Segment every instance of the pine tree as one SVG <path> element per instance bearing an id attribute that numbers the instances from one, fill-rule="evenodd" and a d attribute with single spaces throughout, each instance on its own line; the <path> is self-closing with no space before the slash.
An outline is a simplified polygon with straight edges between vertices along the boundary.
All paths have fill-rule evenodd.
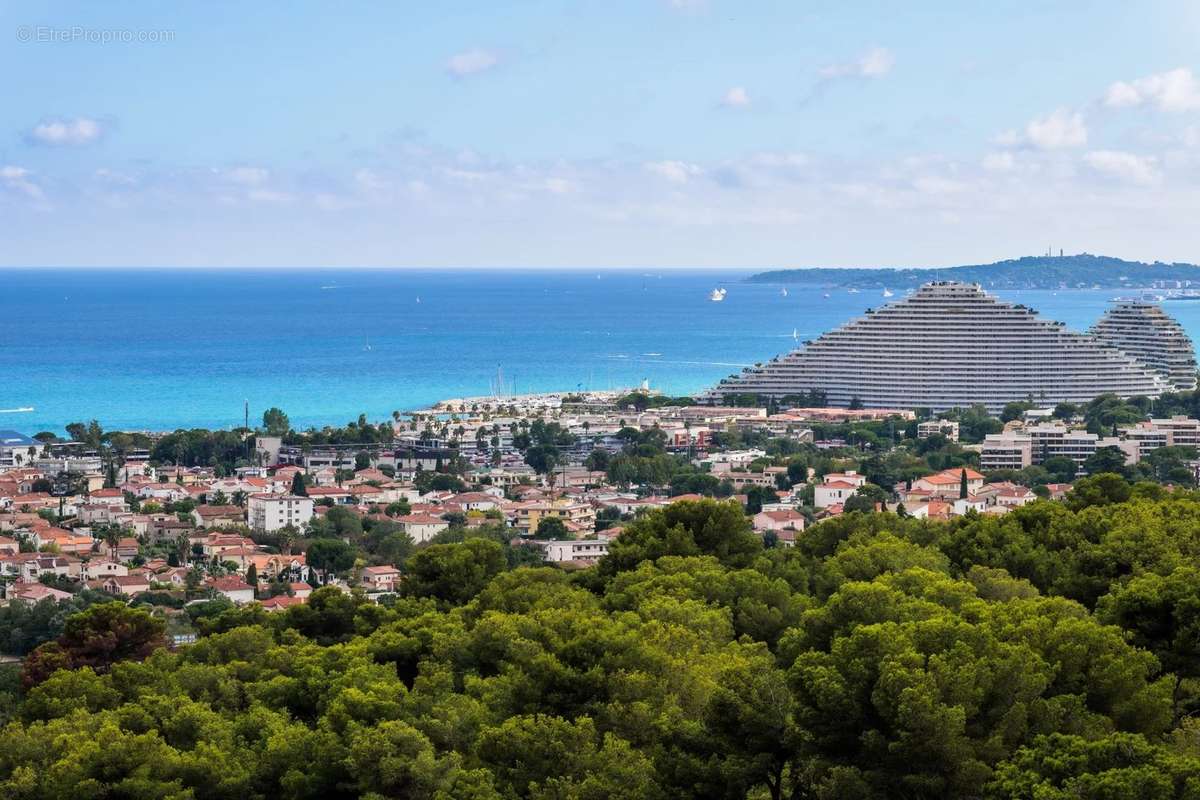
<path id="1" fill-rule="evenodd" d="M 966 470 L 964 467 L 961 472 L 959 499 L 967 499 L 968 495 L 968 479 Z"/>

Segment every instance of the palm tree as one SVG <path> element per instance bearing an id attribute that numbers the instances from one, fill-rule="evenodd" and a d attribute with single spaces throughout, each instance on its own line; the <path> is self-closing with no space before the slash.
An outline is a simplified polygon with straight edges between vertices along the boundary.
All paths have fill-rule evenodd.
<path id="1" fill-rule="evenodd" d="M 105 528 L 102 535 L 102 539 L 109 547 L 110 557 L 113 562 L 118 560 L 117 550 L 121 539 L 121 529 L 114 525 L 110 525 Z"/>
<path id="2" fill-rule="evenodd" d="M 291 549 L 297 538 L 297 533 L 294 527 L 289 524 L 278 530 L 276 536 L 281 554 L 287 556 L 291 555 Z"/>
<path id="3" fill-rule="evenodd" d="M 175 543 L 177 559 L 181 568 L 187 568 L 191 547 L 190 540 L 186 534 L 180 534 L 177 538 Z"/>

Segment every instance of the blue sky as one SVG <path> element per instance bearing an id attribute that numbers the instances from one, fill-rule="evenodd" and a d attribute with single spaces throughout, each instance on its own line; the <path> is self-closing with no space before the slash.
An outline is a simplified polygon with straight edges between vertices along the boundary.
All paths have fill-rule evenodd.
<path id="1" fill-rule="evenodd" d="M 1200 261 L 1194 218 L 1200 204 L 1200 6 L 1193 2 L 769 2 L 718 0 L 389 3 L 251 2 L 114 2 L 14 2 L 0 7 L 0 263 L 8 265 L 706 267 L 975 263 L 1057 248 L 1149 259 Z"/>

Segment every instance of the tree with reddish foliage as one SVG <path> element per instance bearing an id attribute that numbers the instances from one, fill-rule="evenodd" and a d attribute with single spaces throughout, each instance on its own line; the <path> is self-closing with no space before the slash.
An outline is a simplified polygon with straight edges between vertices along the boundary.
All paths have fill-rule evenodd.
<path id="1" fill-rule="evenodd" d="M 21 677 L 21 682 L 24 689 L 28 690 L 40 684 L 58 670 L 71 668 L 70 657 L 56 641 L 50 641 L 42 644 L 27 655 L 22 664 Z"/>
<path id="2" fill-rule="evenodd" d="M 75 669 L 89 666 L 98 673 L 104 673 L 115 663 L 127 660 L 142 660 L 166 644 L 164 622 L 141 610 L 131 608 L 120 602 L 110 602 L 97 605 L 67 619 L 63 632 L 55 642 L 49 642 L 39 647 L 27 658 L 23 669 L 22 680 L 27 688 L 42 682 L 58 669 Z"/>

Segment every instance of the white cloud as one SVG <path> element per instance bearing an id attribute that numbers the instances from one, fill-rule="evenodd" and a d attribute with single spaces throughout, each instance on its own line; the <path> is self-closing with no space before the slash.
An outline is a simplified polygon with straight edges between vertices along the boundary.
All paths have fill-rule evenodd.
<path id="1" fill-rule="evenodd" d="M 1078 112 L 1073 112 L 1065 108 L 1060 108 L 1046 116 L 1031 120 L 1026 127 L 1026 136 L 1029 143 L 1040 149 L 1054 149 L 1083 146 L 1087 143 L 1088 133 L 1082 114 Z"/>
<path id="2" fill-rule="evenodd" d="M 554 194 L 566 194 L 574 189 L 573 183 L 567 179 L 559 177 L 550 177 L 545 179 L 544 184 L 544 188 L 548 191 Z"/>
<path id="3" fill-rule="evenodd" d="M 255 202 L 272 203 L 291 203 L 293 199 L 291 195 L 285 192 L 266 189 L 253 189 L 247 192 L 247 198 Z"/>
<path id="4" fill-rule="evenodd" d="M 1113 108 L 1149 106 L 1168 112 L 1180 112 L 1200 109 L 1200 83 L 1189 68 L 1180 68 L 1126 82 L 1115 82 L 1108 88 L 1103 101 L 1105 105 Z"/>
<path id="5" fill-rule="evenodd" d="M 377 174 L 371 170 L 367 169 L 359 169 L 354 174 L 354 184 L 361 190 L 366 192 L 375 193 L 386 191 L 389 187 L 387 182 Z"/>
<path id="6" fill-rule="evenodd" d="M 878 78 L 888 74 L 894 65 L 895 61 L 893 54 L 886 48 L 873 48 L 854 61 L 827 65 L 820 69 L 818 73 L 821 78 L 827 80 L 842 78 Z"/>
<path id="7" fill-rule="evenodd" d="M 225 170 L 222 174 L 229 181 L 246 186 L 259 186 L 265 183 L 269 177 L 269 172 L 266 168 L 246 166 L 241 166 Z"/>
<path id="8" fill-rule="evenodd" d="M 122 185 L 135 185 L 137 182 L 136 178 L 121 172 L 104 168 L 98 168 L 93 172 L 93 177 L 100 181 L 111 184 Z"/>
<path id="9" fill-rule="evenodd" d="M 94 119 L 83 117 L 69 119 L 51 119 L 42 121 L 29 132 L 28 137 L 34 143 L 51 146 L 81 146 L 95 142 L 103 136 L 104 130 L 102 123 Z"/>
<path id="10" fill-rule="evenodd" d="M 997 172 L 1009 171 L 1015 167 L 1015 157 L 1011 152 L 1003 151 L 1001 152 L 995 152 L 986 154 L 981 161 L 981 165 L 985 170 Z"/>
<path id="11" fill-rule="evenodd" d="M 745 88 L 738 86 L 729 89 L 722 98 L 721 105 L 732 108 L 743 108 L 751 105 L 751 100 Z"/>
<path id="12" fill-rule="evenodd" d="M 652 173 L 664 178 L 672 183 L 686 183 L 690 178 L 700 174 L 701 170 L 698 166 L 685 162 L 674 160 L 668 161 L 646 163 L 645 168 Z"/>
<path id="13" fill-rule="evenodd" d="M 1095 170 L 1108 176 L 1143 185 L 1155 184 L 1162 178 L 1156 164 L 1156 159 L 1148 156 L 1139 156 L 1128 152 L 1108 150 L 1090 151 L 1084 157 L 1085 162 Z"/>
<path id="14" fill-rule="evenodd" d="M 32 174 L 27 168 L 11 165 L 0 166 L 0 184 L 6 188 L 35 200 L 40 200 L 44 198 L 43 190 L 30 178 Z"/>
<path id="15" fill-rule="evenodd" d="M 463 77 L 484 72 L 497 66 L 500 62 L 499 56 L 491 51 L 477 48 L 453 55 L 446 63 L 446 70 L 455 77 Z"/>
<path id="16" fill-rule="evenodd" d="M 707 0 L 666 0 L 668 7 L 677 11 L 697 11 L 705 9 L 707 5 Z"/>
<path id="17" fill-rule="evenodd" d="M 968 188 L 963 182 L 938 176 L 920 176 L 913 180 L 913 187 L 922 194 L 935 195 L 945 195 L 958 193 L 964 191 Z"/>

